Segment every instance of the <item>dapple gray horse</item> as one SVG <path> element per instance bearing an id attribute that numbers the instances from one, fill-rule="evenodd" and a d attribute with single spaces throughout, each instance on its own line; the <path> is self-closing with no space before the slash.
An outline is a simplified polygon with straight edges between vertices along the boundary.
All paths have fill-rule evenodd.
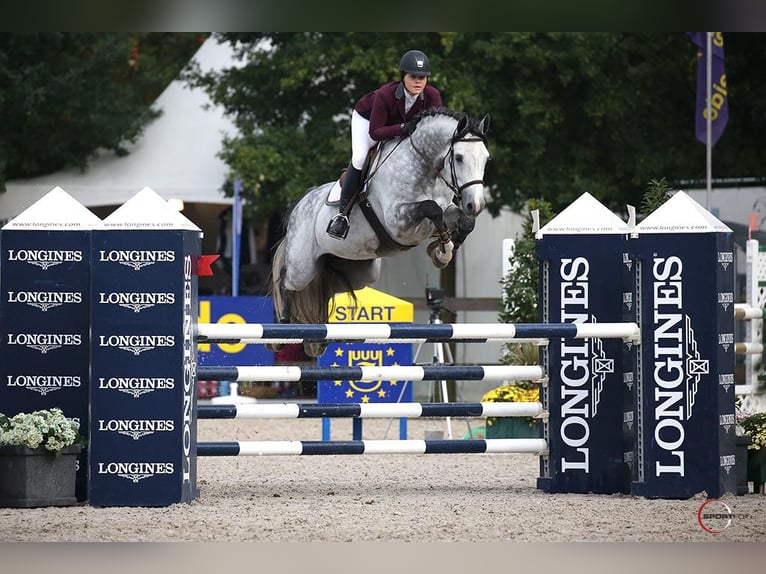
<path id="1" fill-rule="evenodd" d="M 454 251 L 473 229 L 475 218 L 485 206 L 483 175 L 489 156 L 486 139 L 490 116 L 478 121 L 445 108 L 421 113 L 415 131 L 408 137 L 389 141 L 383 144 L 370 168 L 365 187 L 350 215 L 351 228 L 346 240 L 335 239 L 326 233 L 327 224 L 338 208 L 328 203 L 328 195 L 336 182 L 331 182 L 308 190 L 298 201 L 289 215 L 286 234 L 277 247 L 273 258 L 271 287 L 277 318 L 280 322 L 321 324 L 328 322 L 331 302 L 335 293 L 357 290 L 374 283 L 380 275 L 380 257 L 396 255 L 433 237 L 426 250 L 436 268 L 443 268 L 451 261 Z M 307 342 L 304 347 L 309 356 L 320 356 L 327 344 Z M 363 213 L 364 209 L 375 212 L 368 217 Z"/>

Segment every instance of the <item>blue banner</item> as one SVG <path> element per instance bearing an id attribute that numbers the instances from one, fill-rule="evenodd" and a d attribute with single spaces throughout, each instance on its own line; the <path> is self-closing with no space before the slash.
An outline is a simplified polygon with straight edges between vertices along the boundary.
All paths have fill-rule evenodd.
<path id="1" fill-rule="evenodd" d="M 241 324 L 274 323 L 273 301 L 271 297 L 261 296 L 208 296 L 199 298 L 199 323 Z M 198 345 L 198 355 L 199 365 L 210 366 L 237 366 L 274 365 L 274 353 L 270 351 L 262 344 L 233 343 L 202 343 Z"/>

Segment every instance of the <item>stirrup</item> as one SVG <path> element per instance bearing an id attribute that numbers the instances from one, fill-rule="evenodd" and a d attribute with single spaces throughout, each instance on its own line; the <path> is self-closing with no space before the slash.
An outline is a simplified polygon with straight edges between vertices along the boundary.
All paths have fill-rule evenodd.
<path id="1" fill-rule="evenodd" d="M 337 213 L 331 220 L 326 230 L 327 234 L 337 239 L 345 239 L 349 230 L 349 222 L 347 216 L 342 213 Z"/>

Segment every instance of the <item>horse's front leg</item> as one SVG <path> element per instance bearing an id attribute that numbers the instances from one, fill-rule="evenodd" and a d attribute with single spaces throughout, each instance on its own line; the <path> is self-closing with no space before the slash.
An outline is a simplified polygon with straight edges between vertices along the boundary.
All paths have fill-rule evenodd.
<path id="1" fill-rule="evenodd" d="M 445 220 L 451 232 L 451 236 L 455 247 L 455 253 L 475 228 L 475 217 L 465 214 L 461 209 L 456 206 L 450 206 L 445 212 Z"/>
<path id="2" fill-rule="evenodd" d="M 426 200 L 418 204 L 416 208 L 416 213 L 422 216 L 422 219 L 427 219 L 432 222 L 436 230 L 436 239 L 427 246 L 426 251 L 435 267 L 441 269 L 447 266 L 452 259 L 454 247 L 451 237 L 450 231 L 444 218 L 444 212 L 440 206 L 433 200 Z"/>

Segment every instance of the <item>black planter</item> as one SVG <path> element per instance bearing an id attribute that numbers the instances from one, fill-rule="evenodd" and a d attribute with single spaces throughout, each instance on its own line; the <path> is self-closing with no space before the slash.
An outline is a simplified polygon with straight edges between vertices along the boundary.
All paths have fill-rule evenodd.
<path id="1" fill-rule="evenodd" d="M 735 461 L 737 480 L 737 495 L 744 495 L 749 493 L 748 476 L 748 446 L 751 441 L 749 434 L 748 435 L 736 436 L 735 451 Z"/>
<path id="2" fill-rule="evenodd" d="M 59 456 L 43 448 L 32 449 L 21 446 L 1 446 L 0 451 L 0 507 L 21 507 L 25 508 L 49 506 L 69 506 L 78 503 L 75 494 L 76 461 L 82 447 L 76 446 L 65 447 Z"/>

